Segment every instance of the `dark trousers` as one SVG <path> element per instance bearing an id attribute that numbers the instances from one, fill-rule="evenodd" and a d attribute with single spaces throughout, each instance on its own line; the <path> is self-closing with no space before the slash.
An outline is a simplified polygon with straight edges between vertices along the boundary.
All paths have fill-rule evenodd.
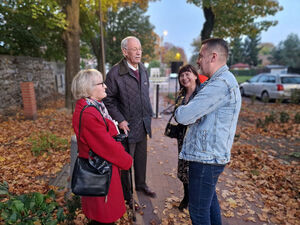
<path id="1" fill-rule="evenodd" d="M 193 225 L 222 225 L 221 214 L 218 200 L 216 192 L 216 185 L 218 181 L 219 175 L 223 172 L 225 165 L 214 165 L 204 164 L 196 162 L 190 162 L 189 167 L 189 210 L 191 219 Z"/>
<path id="2" fill-rule="evenodd" d="M 146 177 L 147 155 L 147 136 L 145 136 L 145 137 L 142 141 L 135 143 L 123 144 L 127 152 L 133 157 L 134 163 L 134 174 L 135 188 L 142 188 L 146 187 Z M 121 180 L 123 189 L 124 197 L 125 200 L 128 201 L 131 199 L 132 190 L 131 183 L 130 170 L 126 171 L 121 170 Z"/>

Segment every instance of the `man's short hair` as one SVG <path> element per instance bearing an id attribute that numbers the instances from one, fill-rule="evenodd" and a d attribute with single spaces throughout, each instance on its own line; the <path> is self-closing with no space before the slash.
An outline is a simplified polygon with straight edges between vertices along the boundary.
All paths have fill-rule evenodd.
<path id="1" fill-rule="evenodd" d="M 94 89 L 95 82 L 97 77 L 99 77 L 102 79 L 103 79 L 102 75 L 98 70 L 94 69 L 86 69 L 78 72 L 76 76 L 73 79 L 71 87 L 71 91 L 75 100 L 79 100 L 78 99 L 90 97 L 93 87 Z"/>
<path id="2" fill-rule="evenodd" d="M 128 40 L 131 39 L 135 39 L 139 41 L 140 43 L 139 39 L 134 36 L 128 36 L 122 40 L 121 43 L 121 50 L 126 49 L 127 49 L 128 44 Z"/>
<path id="3" fill-rule="evenodd" d="M 206 44 L 207 49 L 212 50 L 214 49 L 218 51 L 219 53 L 224 54 L 224 55 L 227 60 L 229 52 L 228 45 L 226 41 L 220 38 L 210 38 L 202 41 L 202 45 Z"/>

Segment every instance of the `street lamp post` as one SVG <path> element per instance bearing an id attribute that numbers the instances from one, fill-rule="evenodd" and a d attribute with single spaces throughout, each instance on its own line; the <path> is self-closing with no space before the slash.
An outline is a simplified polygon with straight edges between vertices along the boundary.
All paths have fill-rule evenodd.
<path id="1" fill-rule="evenodd" d="M 157 118 L 160 116 L 158 114 L 159 110 L 159 85 L 158 82 L 155 86 L 154 93 L 154 97 L 155 113 L 155 118 Z M 160 51 L 159 50 L 160 56 L 160 77 L 161 77 L 163 69 L 162 57 L 163 41 L 163 37 L 167 35 L 168 33 L 166 29 L 165 31 L 164 29 L 163 34 L 160 39 L 159 47 Z"/>

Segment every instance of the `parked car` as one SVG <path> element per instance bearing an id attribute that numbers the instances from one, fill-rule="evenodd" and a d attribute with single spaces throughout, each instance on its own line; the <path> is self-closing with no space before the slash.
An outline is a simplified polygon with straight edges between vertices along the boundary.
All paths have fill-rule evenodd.
<path id="1" fill-rule="evenodd" d="M 280 99 L 284 100 L 286 99 L 290 99 L 293 91 L 300 91 L 300 75 L 296 74 L 280 74 L 262 73 L 252 77 L 250 80 L 248 80 L 240 84 L 240 89 L 242 96 L 254 96 L 261 98 L 261 100 L 267 102 L 271 99 Z"/>

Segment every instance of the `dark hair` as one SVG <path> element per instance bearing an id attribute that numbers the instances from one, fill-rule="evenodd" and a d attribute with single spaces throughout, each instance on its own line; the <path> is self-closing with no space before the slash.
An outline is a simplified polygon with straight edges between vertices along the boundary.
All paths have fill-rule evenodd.
<path id="1" fill-rule="evenodd" d="M 198 73 L 195 67 L 190 64 L 185 64 L 187 65 L 182 66 L 179 68 L 178 77 L 178 81 L 180 85 L 180 88 L 184 88 L 183 87 L 180 83 L 179 78 L 180 78 L 180 74 L 181 74 L 188 71 L 189 72 L 191 72 L 197 77 L 196 82 L 197 85 L 201 85 L 199 84 L 201 83 L 199 79 Z"/>
<path id="2" fill-rule="evenodd" d="M 212 49 L 221 48 L 221 51 L 225 51 L 224 52 L 226 59 L 228 58 L 228 54 L 229 50 L 228 49 L 228 45 L 226 41 L 220 38 L 209 38 L 211 39 L 207 39 L 202 41 L 202 45 L 206 44 L 206 45 L 208 49 Z"/>

